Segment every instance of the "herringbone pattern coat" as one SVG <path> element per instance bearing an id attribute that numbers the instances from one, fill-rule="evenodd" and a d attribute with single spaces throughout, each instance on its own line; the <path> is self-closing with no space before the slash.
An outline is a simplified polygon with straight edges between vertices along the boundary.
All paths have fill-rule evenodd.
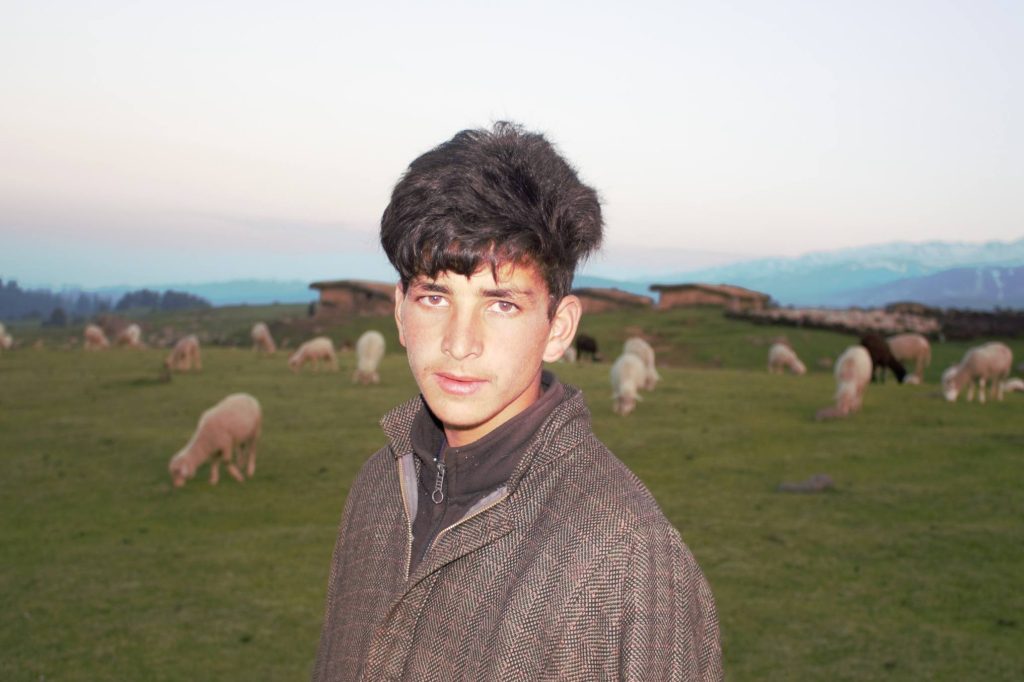
<path id="1" fill-rule="evenodd" d="M 718 621 L 711 591 L 695 560 L 642 483 L 592 435 L 588 412 L 579 390 L 566 385 L 566 397 L 542 424 L 509 482 L 480 501 L 460 523 L 441 531 L 414 572 L 407 576 L 416 501 L 415 474 L 409 430 L 422 402 L 419 397 L 395 409 L 381 421 L 391 443 L 368 460 L 350 490 L 332 561 L 325 618 L 312 679 L 320 681 L 351 680 L 716 680 L 722 677 Z"/>

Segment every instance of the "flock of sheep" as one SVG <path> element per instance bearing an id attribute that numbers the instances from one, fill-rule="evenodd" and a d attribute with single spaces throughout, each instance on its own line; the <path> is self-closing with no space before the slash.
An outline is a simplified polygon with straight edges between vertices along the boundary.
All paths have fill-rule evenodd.
<path id="1" fill-rule="evenodd" d="M 202 413 L 195 431 L 186 445 L 171 458 L 168 468 L 174 487 L 182 487 L 204 463 L 210 462 L 210 484 L 218 483 L 221 463 L 225 465 L 230 475 L 240 482 L 254 475 L 257 444 L 262 428 L 262 411 L 257 398 L 245 393 L 235 393 L 228 396 Z M 353 383 L 368 384 L 380 382 L 378 367 L 386 351 L 385 339 L 379 332 L 371 330 L 364 333 L 356 342 L 357 367 L 353 376 Z M 336 372 L 338 368 L 337 356 L 331 338 L 320 336 L 303 343 L 287 360 L 288 368 L 297 373 L 309 362 L 317 371 L 323 363 Z M 163 364 L 166 378 L 172 372 L 185 372 L 202 369 L 200 341 L 194 333 L 178 339 Z M 254 351 L 270 355 L 276 353 L 277 346 L 266 323 L 257 322 L 251 330 Z M 105 349 L 112 346 L 101 326 L 90 324 L 84 330 L 84 349 L 94 351 Z M 135 323 L 126 326 L 115 337 L 114 345 L 143 348 L 141 328 Z M 0 339 L 4 328 L 0 326 Z"/>
<path id="2" fill-rule="evenodd" d="M 885 370 L 890 369 L 901 383 L 920 384 L 923 380 L 923 372 L 931 360 L 931 347 L 926 337 L 917 333 L 904 333 L 885 338 L 873 332 L 862 336 L 859 344 L 848 347 L 835 362 L 834 373 L 837 386 L 833 405 L 818 411 L 817 419 L 826 419 L 844 417 L 860 409 L 868 382 L 875 380 L 884 381 Z M 977 387 L 979 402 L 984 403 L 987 384 L 991 398 L 1002 400 L 1005 390 L 1024 390 L 1024 381 L 1009 378 L 1012 364 L 1012 350 L 1001 342 L 989 342 L 969 349 L 958 364 L 950 367 L 943 373 L 941 380 L 942 393 L 947 401 L 954 402 L 966 386 L 968 401 L 972 400 Z M 769 349 L 768 372 L 781 372 L 788 368 L 794 374 L 803 375 L 807 368 L 799 359 L 795 351 L 785 342 L 776 342 Z M 913 373 L 907 374 L 905 365 L 913 365 Z"/>

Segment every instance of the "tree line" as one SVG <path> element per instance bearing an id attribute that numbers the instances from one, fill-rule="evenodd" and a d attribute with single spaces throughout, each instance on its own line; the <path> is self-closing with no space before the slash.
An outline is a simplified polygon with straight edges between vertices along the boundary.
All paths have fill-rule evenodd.
<path id="1" fill-rule="evenodd" d="M 204 298 L 185 292 L 170 290 L 160 292 L 148 289 L 141 289 L 125 293 L 115 303 L 112 298 L 93 293 L 67 290 L 56 292 L 46 289 L 22 289 L 15 280 L 4 281 L 0 278 L 0 318 L 11 320 L 16 319 L 40 319 L 55 326 L 63 326 L 77 320 L 82 320 L 100 313 L 131 310 L 168 311 L 211 307 L 211 303 Z"/>

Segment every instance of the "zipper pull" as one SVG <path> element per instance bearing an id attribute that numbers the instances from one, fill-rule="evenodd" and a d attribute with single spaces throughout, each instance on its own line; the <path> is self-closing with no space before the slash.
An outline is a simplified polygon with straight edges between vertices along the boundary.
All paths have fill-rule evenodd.
<path id="1" fill-rule="evenodd" d="M 442 490 L 446 468 L 443 462 L 437 462 L 437 476 L 434 490 L 431 496 L 432 501 L 436 504 L 440 504 L 444 499 L 444 494 Z"/>

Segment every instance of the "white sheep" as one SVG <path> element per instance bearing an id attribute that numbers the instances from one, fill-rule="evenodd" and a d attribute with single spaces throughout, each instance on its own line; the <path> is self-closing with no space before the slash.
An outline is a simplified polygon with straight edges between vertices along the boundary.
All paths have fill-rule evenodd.
<path id="1" fill-rule="evenodd" d="M 864 392 L 871 378 L 872 372 L 872 362 L 867 349 L 859 345 L 848 347 L 836 361 L 834 371 L 837 387 L 835 395 L 835 405 L 819 410 L 815 417 L 820 420 L 844 417 L 857 411 L 861 408 Z"/>
<path id="2" fill-rule="evenodd" d="M 180 338 L 165 360 L 164 365 L 168 370 L 185 372 L 193 369 L 198 370 L 202 369 L 199 339 L 194 333 Z"/>
<path id="3" fill-rule="evenodd" d="M 793 374 L 802 375 L 806 374 L 806 367 L 791 347 L 786 344 L 777 342 L 770 347 L 768 357 L 768 371 L 771 373 L 783 373 L 785 369 L 789 369 Z"/>
<path id="4" fill-rule="evenodd" d="M 251 337 L 253 341 L 253 347 L 254 351 L 258 351 L 273 355 L 276 351 L 276 345 L 268 327 L 264 322 L 256 322 L 251 331 Z"/>
<path id="5" fill-rule="evenodd" d="M 574 346 L 571 345 L 567 347 L 558 361 L 559 362 L 575 363 L 577 360 L 577 352 Z"/>
<path id="6" fill-rule="evenodd" d="M 319 370 L 321 360 L 328 363 L 333 371 L 338 371 L 337 359 L 331 338 L 321 336 L 303 343 L 288 360 L 288 366 L 296 373 L 308 362 L 312 362 L 315 370 Z"/>
<path id="7" fill-rule="evenodd" d="M 942 384 L 943 394 L 947 401 L 955 402 L 964 386 L 968 386 L 967 400 L 971 402 L 977 385 L 980 404 L 985 402 L 985 382 L 991 382 L 991 397 L 1003 400 L 1003 388 L 1002 381 L 1008 377 L 1012 364 L 1012 352 L 1009 347 L 1000 342 L 991 342 L 968 349 L 960 363 L 947 369 L 942 376 Z"/>
<path id="8" fill-rule="evenodd" d="M 109 348 L 110 344 L 102 328 L 94 324 L 90 324 L 85 327 L 83 334 L 84 340 L 83 348 L 87 350 L 99 350 Z"/>
<path id="9" fill-rule="evenodd" d="M 353 375 L 352 383 L 367 384 L 376 384 L 380 382 L 378 367 L 385 353 L 386 344 L 383 336 L 379 331 L 370 330 L 363 333 L 358 339 L 355 347 L 357 359 L 357 367 Z"/>
<path id="10" fill-rule="evenodd" d="M 9 350 L 13 345 L 13 339 L 11 335 L 6 332 L 4 325 L 0 322 L 0 350 Z"/>
<path id="11" fill-rule="evenodd" d="M 913 363 L 914 368 L 913 373 L 909 374 L 904 378 L 903 383 L 910 384 L 920 384 L 923 380 L 924 369 L 931 363 L 931 349 L 929 341 L 925 336 L 915 333 L 903 333 L 888 338 L 887 342 L 894 357 L 908 367 Z"/>
<path id="12" fill-rule="evenodd" d="M 631 337 L 624 342 L 623 354 L 632 354 L 638 357 L 643 362 L 645 369 L 645 378 L 641 387 L 645 390 L 649 391 L 654 389 L 660 379 L 660 375 L 657 371 L 655 361 L 655 352 L 647 341 L 639 337 Z"/>
<path id="13" fill-rule="evenodd" d="M 610 375 L 612 388 L 613 411 L 617 414 L 625 416 L 631 413 L 636 407 L 636 403 L 642 399 L 639 392 L 647 380 L 648 374 L 643 361 L 637 356 L 631 353 L 625 353 L 616 360 L 611 369 Z"/>
<path id="14" fill-rule="evenodd" d="M 117 335 L 115 339 L 116 346 L 126 346 L 134 348 L 139 348 L 143 347 L 141 329 L 137 323 L 131 323 L 122 329 Z"/>
<path id="15" fill-rule="evenodd" d="M 251 395 L 244 393 L 236 393 L 228 396 L 202 414 L 195 432 L 187 444 L 171 458 L 168 467 L 174 487 L 180 487 L 193 477 L 200 466 L 207 461 L 211 461 L 210 484 L 218 484 L 220 463 L 225 463 L 231 476 L 241 483 L 245 479 L 238 465 L 245 465 L 247 476 L 251 478 L 255 471 L 256 445 L 261 432 L 262 414 L 258 401 Z M 237 465 L 235 461 L 236 447 L 239 453 Z"/>
<path id="16" fill-rule="evenodd" d="M 1002 389 L 1004 393 L 1011 392 L 1024 392 L 1024 379 L 1013 377 L 1002 382 Z"/>

